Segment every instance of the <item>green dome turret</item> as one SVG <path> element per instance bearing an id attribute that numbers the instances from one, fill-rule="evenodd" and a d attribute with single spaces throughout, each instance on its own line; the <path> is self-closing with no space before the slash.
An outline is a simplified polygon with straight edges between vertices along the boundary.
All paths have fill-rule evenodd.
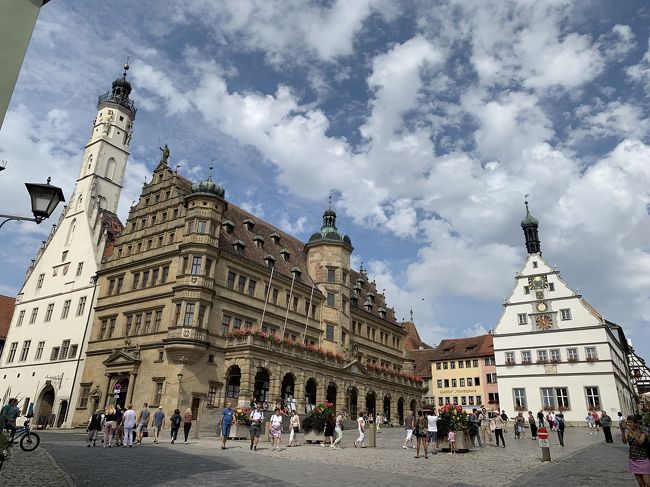
<path id="1" fill-rule="evenodd" d="M 205 180 L 192 184 L 192 193 L 211 194 L 223 199 L 225 195 L 225 189 L 220 185 L 212 180 L 211 176 L 208 176 Z"/>
<path id="2" fill-rule="evenodd" d="M 529 254 L 534 254 L 541 253 L 541 249 L 538 231 L 539 221 L 534 217 L 530 213 L 527 200 L 525 200 L 526 214 L 524 218 L 521 222 L 521 227 L 524 232 L 526 249 Z"/>

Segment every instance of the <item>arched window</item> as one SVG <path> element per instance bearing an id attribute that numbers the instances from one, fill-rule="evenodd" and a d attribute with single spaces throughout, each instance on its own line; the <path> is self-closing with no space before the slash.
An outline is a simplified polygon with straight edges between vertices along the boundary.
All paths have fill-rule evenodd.
<path id="1" fill-rule="evenodd" d="M 64 245 L 69 246 L 74 238 L 74 234 L 76 226 L 76 219 L 73 219 L 71 223 L 69 228 L 68 233 L 66 240 L 66 244 Z"/>
<path id="2" fill-rule="evenodd" d="M 106 170 L 105 177 L 110 180 L 113 180 L 116 167 L 116 162 L 114 158 L 110 158 L 108 161 Z"/>

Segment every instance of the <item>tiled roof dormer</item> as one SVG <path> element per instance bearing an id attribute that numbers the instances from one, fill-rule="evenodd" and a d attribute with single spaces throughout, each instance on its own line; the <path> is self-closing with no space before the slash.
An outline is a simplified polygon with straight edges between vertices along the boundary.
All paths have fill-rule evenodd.
<path id="1" fill-rule="evenodd" d="M 235 226 L 233 222 L 230 220 L 227 219 L 222 222 L 222 227 L 226 229 L 226 232 L 230 234 L 234 230 Z"/>
<path id="2" fill-rule="evenodd" d="M 255 225 L 255 221 L 249 218 L 246 218 L 243 222 L 245 226 L 248 231 L 252 231 Z"/>
<path id="3" fill-rule="evenodd" d="M 265 261 L 268 267 L 274 267 L 275 263 L 276 260 L 274 256 L 270 254 L 269 254 L 264 257 L 264 261 Z"/>
<path id="4" fill-rule="evenodd" d="M 277 232 L 273 232 L 270 236 L 270 237 L 275 244 L 278 245 L 279 245 L 281 238 L 281 237 Z"/>
<path id="5" fill-rule="evenodd" d="M 285 261 L 288 261 L 291 255 L 291 253 L 288 249 L 284 248 L 280 251 L 280 253 Z"/>

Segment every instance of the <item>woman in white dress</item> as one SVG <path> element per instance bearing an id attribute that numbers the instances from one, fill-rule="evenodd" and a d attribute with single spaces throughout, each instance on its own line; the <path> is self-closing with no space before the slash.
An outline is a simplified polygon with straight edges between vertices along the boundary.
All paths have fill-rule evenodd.
<path id="1" fill-rule="evenodd" d="M 282 433 L 282 426 L 283 418 L 281 414 L 280 408 L 276 408 L 274 413 L 269 420 L 269 424 L 270 434 L 272 441 L 272 450 L 280 450 L 280 446 Z"/>

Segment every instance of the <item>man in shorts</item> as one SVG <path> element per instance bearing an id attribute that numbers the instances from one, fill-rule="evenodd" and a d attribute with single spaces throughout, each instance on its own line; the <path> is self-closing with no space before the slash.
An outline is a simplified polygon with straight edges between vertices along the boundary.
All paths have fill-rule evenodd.
<path id="1" fill-rule="evenodd" d="M 428 448 L 428 444 L 431 444 L 433 454 L 437 454 L 437 425 L 438 417 L 435 409 L 427 415 L 427 444 L 425 447 L 425 457 Z"/>
<path id="2" fill-rule="evenodd" d="M 230 435 L 231 426 L 234 421 L 234 416 L 235 412 L 232 408 L 232 403 L 228 401 L 226 409 L 224 408 L 220 422 L 221 431 L 222 439 L 222 444 L 221 448 L 226 450 L 226 443 L 227 439 Z"/>
<path id="3" fill-rule="evenodd" d="M 148 403 L 145 402 L 139 416 L 136 430 L 137 436 L 137 443 L 140 444 L 142 443 L 142 439 L 144 435 L 147 431 L 148 421 L 150 416 L 150 412 L 148 407 Z"/>
<path id="4" fill-rule="evenodd" d="M 157 444 L 159 441 L 159 435 L 164 423 L 165 415 L 163 411 L 163 407 L 159 405 L 158 410 L 154 415 L 152 424 L 154 435 L 154 444 Z"/>
<path id="5" fill-rule="evenodd" d="M 259 440 L 261 433 L 262 424 L 264 420 L 264 416 L 262 410 L 262 403 L 257 403 L 255 409 L 251 413 L 249 418 L 251 423 L 250 428 L 251 441 L 250 445 L 250 449 L 256 451 Z"/>

